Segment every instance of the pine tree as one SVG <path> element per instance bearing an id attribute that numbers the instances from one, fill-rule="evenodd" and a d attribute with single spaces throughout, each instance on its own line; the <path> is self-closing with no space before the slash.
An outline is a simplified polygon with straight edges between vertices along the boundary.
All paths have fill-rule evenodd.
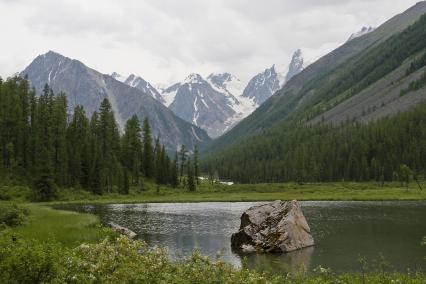
<path id="1" fill-rule="evenodd" d="M 154 169 L 155 175 L 155 180 L 157 184 L 161 184 L 164 176 L 164 171 L 162 167 L 161 154 L 161 147 L 159 137 L 157 137 L 156 141 L 155 139 L 154 156 L 154 165 L 155 171 Z"/>
<path id="2" fill-rule="evenodd" d="M 34 200 L 47 201 L 56 197 L 56 185 L 54 184 L 53 167 L 52 163 L 53 159 L 52 150 L 53 148 L 52 115 L 53 94 L 46 83 L 43 92 L 38 101 L 36 118 L 37 122 L 37 128 L 35 129 L 36 141 L 36 158 L 35 163 L 36 175 L 34 183 Z"/>
<path id="3" fill-rule="evenodd" d="M 151 131 L 148 119 L 146 118 L 145 117 L 143 124 L 143 157 L 142 162 L 143 168 L 143 172 L 146 178 L 150 178 L 154 177 L 154 159 L 152 142 Z"/>
<path id="4" fill-rule="evenodd" d="M 119 191 L 122 194 L 129 194 L 129 187 L 130 189 L 129 183 L 129 179 L 128 170 L 124 167 L 122 167 L 122 173 L 120 179 L 121 179 Z"/>
<path id="5" fill-rule="evenodd" d="M 122 138 L 122 162 L 125 167 L 131 172 L 132 182 L 133 185 L 137 185 L 139 183 L 142 157 L 142 152 L 141 131 L 138 118 L 135 114 L 134 116 L 126 122 L 125 132 Z"/>
<path id="6" fill-rule="evenodd" d="M 178 153 L 176 150 L 175 158 L 172 163 L 171 165 L 170 176 L 170 183 L 173 188 L 177 188 L 179 185 L 178 167 Z"/>
<path id="7" fill-rule="evenodd" d="M 86 116 L 83 106 L 76 106 L 73 113 L 73 117 L 67 130 L 68 161 L 69 177 L 71 186 L 75 186 L 80 185 L 84 187 L 88 187 L 88 178 L 90 165 L 90 161 L 86 160 L 90 157 L 89 144 L 90 135 L 89 122 Z"/>
<path id="8" fill-rule="evenodd" d="M 196 191 L 196 184 L 194 176 L 194 172 L 193 168 L 191 164 L 191 160 L 189 157 L 187 164 L 187 169 L 188 187 L 189 191 L 193 192 Z"/>
<path id="9" fill-rule="evenodd" d="M 187 151 L 185 145 L 181 145 L 180 154 L 180 183 L 182 183 L 183 173 L 184 175 L 184 169 L 187 157 Z"/>
<path id="10" fill-rule="evenodd" d="M 53 168 L 54 168 L 55 180 L 58 185 L 63 186 L 67 184 L 68 178 L 68 164 L 67 141 L 67 136 L 66 138 L 67 130 L 67 102 L 66 97 L 64 93 L 59 93 L 53 101 L 52 110 L 53 110 L 52 114 L 53 154 L 54 161 Z"/>
<path id="11" fill-rule="evenodd" d="M 111 105 L 107 99 L 104 99 L 101 104 L 99 112 L 99 134 L 101 154 L 101 160 L 102 170 L 101 174 L 102 178 L 102 182 L 105 186 L 107 188 L 108 192 L 112 192 L 114 185 L 118 183 L 119 164 L 120 148 L 120 141 L 118 129 L 114 116 Z"/>
<path id="12" fill-rule="evenodd" d="M 200 184 L 199 175 L 199 156 L 198 145 L 195 145 L 194 150 L 194 173 L 197 186 L 198 185 Z"/>

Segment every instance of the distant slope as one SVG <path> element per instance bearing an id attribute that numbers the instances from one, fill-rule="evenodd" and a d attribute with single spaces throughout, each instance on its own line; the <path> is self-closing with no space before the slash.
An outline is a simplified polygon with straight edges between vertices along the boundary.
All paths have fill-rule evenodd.
<path id="1" fill-rule="evenodd" d="M 192 149 L 195 144 L 201 144 L 210 140 L 206 132 L 195 126 L 188 123 L 174 115 L 171 111 L 153 98 L 136 88 L 131 87 L 115 79 L 109 75 L 102 74 L 78 61 L 63 56 L 51 51 L 37 57 L 20 75 L 27 76 L 31 84 L 39 94 L 47 82 L 55 93 L 63 92 L 67 94 L 70 110 L 79 105 L 83 105 L 89 117 L 97 108 L 105 97 L 109 100 L 113 108 L 117 122 L 122 130 L 127 120 L 136 114 L 141 121 L 148 116 L 155 136 L 159 135 L 162 142 L 170 151 L 176 150 L 177 146 L 183 144 Z"/>
<path id="2" fill-rule="evenodd" d="M 284 121 L 298 113 L 309 112 L 314 100 L 319 98 L 317 95 L 327 84 L 341 74 L 339 72 L 345 68 L 345 64 L 351 64 L 356 61 L 370 50 L 375 48 L 388 39 L 406 29 L 420 18 L 426 11 L 426 1 L 421 1 L 403 13 L 394 17 L 373 31 L 363 36 L 354 39 L 346 43 L 332 52 L 321 58 L 316 62 L 310 65 L 299 74 L 295 76 L 275 95 L 270 98 L 263 104 L 252 114 L 238 124 L 230 131 L 221 137 L 213 141 L 204 151 L 210 153 L 212 153 L 250 136 L 255 135 L 279 122 Z"/>

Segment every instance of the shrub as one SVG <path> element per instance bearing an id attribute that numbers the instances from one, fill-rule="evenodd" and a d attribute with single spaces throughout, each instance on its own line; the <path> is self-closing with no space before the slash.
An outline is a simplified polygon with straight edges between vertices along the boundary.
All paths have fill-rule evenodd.
<path id="1" fill-rule="evenodd" d="M 195 252 L 189 257 L 183 260 L 175 262 L 169 260 L 167 252 L 161 248 L 149 249 L 145 243 L 121 237 L 112 242 L 107 240 L 97 244 L 83 244 L 73 250 L 69 250 L 54 244 L 48 244 L 22 240 L 13 241 L 6 233 L 0 236 L 0 282 L 5 283 L 284 283 L 306 284 L 329 283 L 424 283 L 426 279 L 423 274 L 403 273 L 335 274 L 329 269 L 319 267 L 311 274 L 275 276 L 244 269 L 238 269 L 221 261 L 214 261 Z"/>
<path id="2" fill-rule="evenodd" d="M 0 239 L 0 282 L 5 283 L 47 283 L 54 282 L 57 278 L 60 267 L 60 258 L 64 249 L 50 244 L 42 244 L 34 241 L 22 240 L 18 239 L 14 241 L 8 234 L 4 234 Z"/>
<path id="3" fill-rule="evenodd" d="M 3 224 L 11 227 L 21 225 L 26 219 L 26 218 L 29 214 L 29 213 L 28 209 L 20 207 L 15 204 L 0 204 L 0 224 Z"/>

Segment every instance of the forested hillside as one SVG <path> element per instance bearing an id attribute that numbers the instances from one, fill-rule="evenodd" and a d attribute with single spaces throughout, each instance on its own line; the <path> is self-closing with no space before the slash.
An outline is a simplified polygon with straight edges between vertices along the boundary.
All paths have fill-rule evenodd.
<path id="1" fill-rule="evenodd" d="M 397 95 L 391 98 L 384 98 L 389 92 L 400 86 L 408 85 L 411 75 L 399 81 L 398 65 L 408 56 L 411 61 L 416 54 L 411 53 L 415 50 L 422 51 L 419 47 L 424 38 L 424 20 L 416 26 L 415 30 L 407 31 L 407 28 L 417 22 L 426 12 L 426 2 L 422 1 L 401 14 L 397 15 L 383 24 L 372 32 L 348 42 L 311 64 L 299 74 L 294 77 L 280 90 L 263 104 L 251 115 L 242 121 L 227 133 L 212 142 L 202 150 L 206 153 L 214 153 L 233 144 L 237 144 L 281 122 L 288 120 L 301 113 L 305 112 L 305 119 L 314 118 L 314 114 L 318 114 L 317 110 L 324 111 L 330 108 L 336 107 L 346 102 L 353 106 L 350 100 L 358 99 L 356 91 L 367 91 L 362 101 L 366 101 L 365 105 L 357 106 L 356 111 L 352 116 L 359 117 L 363 110 L 368 111 L 368 103 L 372 110 L 376 104 L 376 112 L 367 115 L 373 118 L 396 113 L 408 109 L 406 102 L 411 100 L 407 98 L 402 99 L 403 103 L 397 103 L 394 98 L 399 96 L 399 88 Z M 399 48 L 396 42 L 405 44 L 402 38 L 395 38 L 404 30 L 413 46 L 409 46 L 407 51 L 399 54 L 393 54 L 394 50 Z M 375 91 L 376 85 L 382 83 L 381 76 L 388 74 L 394 70 L 398 75 L 391 78 L 382 78 L 391 85 L 382 86 L 380 93 Z M 340 110 L 337 117 L 341 120 L 348 108 Z M 376 93 L 379 98 L 369 102 L 368 97 Z M 358 62 L 362 68 L 357 69 L 352 65 Z M 376 55 L 380 55 L 372 62 L 368 62 Z M 388 47 L 384 42 L 396 44 Z M 390 109 L 390 113 L 385 113 L 383 109 Z M 385 108 L 380 108 L 385 99 Z M 335 115 L 331 120 L 338 120 Z M 346 113 L 344 115 L 342 120 L 346 120 Z M 332 94 L 325 89 L 330 88 Z M 360 62 L 367 63 L 364 67 Z M 321 114 L 317 118 L 322 119 Z M 356 73 L 352 74 L 353 69 Z M 369 89 L 373 89 L 370 93 Z"/>
<path id="2" fill-rule="evenodd" d="M 232 147 L 218 155 L 208 157 L 204 162 L 204 171 L 218 171 L 219 177 L 245 183 L 268 182 L 282 182 L 295 181 L 299 182 L 354 181 L 366 181 L 373 180 L 380 181 L 405 180 L 407 175 L 420 176 L 426 175 L 426 104 L 422 104 L 413 110 L 396 116 L 365 125 L 357 123 L 344 125 L 339 127 L 325 126 L 308 126 L 304 124 L 287 124 L 276 127 L 241 145 Z"/>
<path id="3" fill-rule="evenodd" d="M 30 185 L 34 190 L 34 200 L 49 200 L 55 198 L 58 189 L 65 187 L 73 187 L 82 188 L 97 194 L 108 192 L 128 193 L 130 184 L 143 189 L 143 179 L 152 180 L 159 184 L 168 184 L 175 187 L 179 184 L 177 154 L 175 160 L 171 160 L 157 138 L 154 144 L 147 118 L 141 128 L 138 118 L 134 116 L 126 122 L 124 135 L 120 136 L 109 100 L 104 99 L 98 111 L 94 112 L 90 120 L 86 116 L 84 108 L 76 105 L 72 116 L 67 113 L 67 99 L 64 93 L 54 94 L 47 85 L 39 96 L 29 89 L 29 83 L 24 79 L 16 77 L 3 82 L 0 78 L 0 176 L 10 184 Z M 193 172 L 189 166 L 188 175 Z M 184 158 L 187 153 L 183 150 Z"/>
<path id="4" fill-rule="evenodd" d="M 300 93 L 309 94 L 302 100 L 288 101 L 286 107 L 292 106 L 293 110 L 282 122 L 264 126 L 265 130 L 257 130 L 257 134 L 218 153 L 214 152 L 205 161 L 204 166 L 205 170 L 218 171 L 221 177 L 240 182 L 322 181 L 355 180 L 393 180 L 401 177 L 401 168 L 406 169 L 406 165 L 417 174 L 423 175 L 425 171 L 426 112 L 424 110 L 425 92 L 426 14 L 415 23 L 400 33 L 348 60 L 336 69 L 319 77 L 315 80 L 306 82 Z M 338 124 L 329 119 L 327 111 L 332 109 L 364 91 L 362 99 L 370 103 L 368 109 L 359 108 L 356 115 L 350 116 L 350 112 L 341 111 Z M 262 107 L 269 117 L 280 116 L 279 105 L 272 110 Z M 389 110 L 383 115 L 370 115 L 381 108 Z M 379 83 L 386 86 L 385 91 L 373 91 Z M 370 113 L 369 123 L 358 123 L 362 118 Z M 377 95 L 373 104 L 368 100 Z M 401 110 L 410 111 L 405 114 L 398 114 Z M 388 75 L 394 72 L 394 80 Z M 354 107 L 357 101 L 351 101 Z"/>

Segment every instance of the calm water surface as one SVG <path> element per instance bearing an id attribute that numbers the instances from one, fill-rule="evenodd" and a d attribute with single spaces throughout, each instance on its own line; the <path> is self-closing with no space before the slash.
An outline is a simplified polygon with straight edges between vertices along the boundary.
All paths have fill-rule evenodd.
<path id="1" fill-rule="evenodd" d="M 426 236 L 426 202 L 301 202 L 303 211 L 309 224 L 316 243 L 315 247 L 308 248 L 288 254 L 255 254 L 247 256 L 247 266 L 254 269 L 287 272 L 303 265 L 310 270 L 320 265 L 332 268 L 335 272 L 360 271 L 358 260 L 360 256 L 365 257 L 370 262 L 370 269 L 377 267 L 377 263 L 383 256 L 386 261 L 388 269 L 403 271 L 407 269 L 426 271 L 426 247 L 420 245 L 423 236 Z M 230 236 L 239 229 L 241 213 L 250 207 L 264 202 L 216 202 L 212 203 L 162 203 L 140 204 L 86 205 L 63 205 L 59 208 L 97 214 L 104 223 L 112 221 L 135 231 L 140 239 L 146 241 L 149 245 L 167 247 L 172 258 L 189 255 L 194 249 L 198 249 L 205 255 L 215 257 L 220 253 L 221 259 L 237 266 L 241 265 L 242 256 L 231 251 Z"/>

